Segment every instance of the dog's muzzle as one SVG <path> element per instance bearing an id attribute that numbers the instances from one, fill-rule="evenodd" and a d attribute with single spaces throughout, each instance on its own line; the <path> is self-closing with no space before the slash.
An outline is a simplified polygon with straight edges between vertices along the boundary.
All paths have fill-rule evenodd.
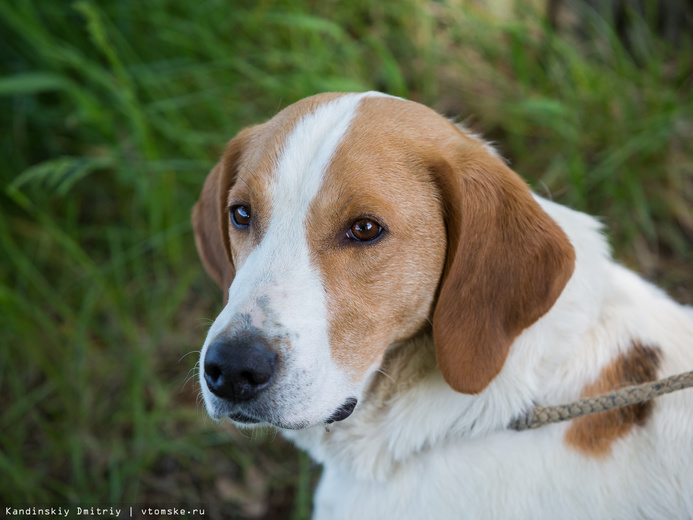
<path id="1" fill-rule="evenodd" d="M 321 423 L 330 424 L 344 420 L 351 416 L 357 405 L 357 397 L 348 397 L 331 412 L 318 412 L 315 418 L 286 421 L 284 417 L 296 412 L 287 412 L 281 403 L 282 399 L 280 382 L 282 361 L 279 354 L 272 349 L 273 343 L 260 333 L 244 330 L 220 335 L 213 340 L 206 350 L 203 363 L 203 376 L 205 384 L 212 396 L 213 416 L 218 418 L 225 417 L 237 423 L 248 425 L 262 423 L 268 423 L 280 428 L 289 429 L 301 429 Z"/>

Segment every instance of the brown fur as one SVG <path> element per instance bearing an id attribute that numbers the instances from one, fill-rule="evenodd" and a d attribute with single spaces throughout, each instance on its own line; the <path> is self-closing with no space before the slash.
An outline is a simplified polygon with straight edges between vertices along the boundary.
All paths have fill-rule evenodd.
<path id="1" fill-rule="evenodd" d="M 425 324 L 444 265 L 445 271 L 433 320 L 433 330 L 439 366 L 448 383 L 459 392 L 480 393 L 500 371 L 513 339 L 550 309 L 570 277 L 574 263 L 574 252 L 564 233 L 537 205 L 524 182 L 488 151 L 484 144 L 460 132 L 458 128 L 423 106 L 379 98 L 365 99 L 330 167 L 326 187 L 313 209 L 315 226 L 327 227 L 325 232 L 310 232 L 317 237 L 328 237 L 324 245 L 313 239 L 329 298 L 333 357 L 359 375 L 382 357 L 385 346 L 410 336 Z M 382 217 L 389 230 L 387 238 L 374 246 L 360 245 L 332 248 L 329 243 L 340 227 L 345 228 L 364 211 Z"/>
<path id="2" fill-rule="evenodd" d="M 227 225 L 223 218 L 224 212 L 219 194 L 228 191 L 229 174 L 225 172 L 222 164 L 218 163 L 212 170 L 205 181 L 200 197 L 193 209 L 192 216 L 192 221 L 196 244 L 198 252 L 205 268 L 210 275 L 223 289 L 229 287 L 235 274 L 235 268 L 227 252 Z"/>
<path id="3" fill-rule="evenodd" d="M 424 288 L 428 292 L 430 276 L 440 273 L 442 260 L 445 268 L 433 317 L 433 332 L 439 366 L 446 380 L 456 391 L 478 394 L 501 370 L 511 344 L 519 334 L 549 310 L 559 296 L 574 270 L 574 250 L 558 225 L 541 210 L 524 182 L 498 158 L 493 156 L 482 142 L 469 136 L 431 110 L 420 105 L 379 98 L 365 99 L 333 164 L 335 172 L 356 172 L 344 178 L 360 201 L 368 194 L 378 194 L 373 207 L 396 205 L 399 213 L 391 218 L 399 233 L 392 233 L 392 241 L 400 240 L 400 250 L 392 254 L 393 283 L 378 279 L 385 289 L 364 314 L 377 318 L 376 307 L 383 305 L 401 320 L 395 330 L 410 334 L 412 327 L 422 326 L 419 316 L 394 311 L 391 306 L 403 303 L 413 310 L 415 302 L 411 296 L 402 302 L 403 273 L 414 280 L 425 280 Z M 336 323 L 347 323 L 341 317 L 355 318 L 363 314 L 363 294 L 375 291 L 374 285 L 365 277 L 362 283 L 342 290 L 334 302 L 340 313 L 333 313 Z M 325 261 L 323 270 L 331 281 L 349 271 Z M 447 237 L 446 259 L 440 257 L 440 231 L 444 227 Z M 338 343 L 338 348 L 346 349 L 351 359 L 355 356 L 351 342 Z M 428 312 L 430 302 L 423 295 L 418 300 Z M 351 332 L 335 330 L 342 338 Z"/>
<path id="4" fill-rule="evenodd" d="M 392 108 L 392 100 L 372 98 L 364 100 L 328 169 L 323 189 L 310 207 L 308 232 L 315 260 L 321 271 L 328 302 L 328 312 L 332 357 L 358 381 L 374 363 L 380 363 L 387 346 L 410 337 L 427 324 L 444 262 L 445 250 L 445 230 L 436 188 L 420 159 L 406 156 L 405 139 L 415 143 L 418 137 L 413 128 L 417 118 Z M 376 244 L 357 243 L 344 240 L 346 232 L 354 221 L 366 214 L 383 223 L 386 231 Z M 386 129 L 396 127 L 396 133 Z"/>
<path id="5" fill-rule="evenodd" d="M 448 258 L 437 307 L 434 314 L 433 333 L 442 372 L 449 384 L 458 391 L 472 394 L 481 392 L 500 371 L 506 358 L 511 344 L 520 333 L 548 312 L 562 292 L 574 269 L 575 253 L 564 232 L 534 201 L 525 183 L 499 160 L 482 150 L 480 144 L 467 142 L 456 150 L 441 167 L 439 178 L 447 212 L 448 242 Z"/>
<path id="6" fill-rule="evenodd" d="M 643 426 L 651 414 L 654 406 L 653 400 L 630 406 L 575 419 L 566 433 L 565 439 L 568 444 L 585 454 L 597 457 L 602 457 L 610 454 L 613 442 L 625 436 L 636 426 Z M 659 349 L 640 345 L 635 341 L 630 350 L 622 354 L 611 363 L 603 368 L 598 378 L 583 389 L 582 397 L 596 396 L 628 386 L 654 381 L 659 364 L 660 353 Z"/>

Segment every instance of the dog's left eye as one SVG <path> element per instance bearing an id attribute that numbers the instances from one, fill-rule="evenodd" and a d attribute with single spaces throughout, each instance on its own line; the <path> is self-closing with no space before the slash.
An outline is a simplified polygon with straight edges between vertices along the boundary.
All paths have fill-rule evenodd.
<path id="1" fill-rule="evenodd" d="M 251 217 L 250 209 L 246 206 L 242 205 L 235 205 L 230 208 L 230 215 L 233 222 L 236 227 L 241 228 L 247 228 L 250 223 Z"/>
<path id="2" fill-rule="evenodd" d="M 368 242 L 376 239 L 381 233 L 383 229 L 377 222 L 367 218 L 361 218 L 353 223 L 349 230 L 347 232 L 347 237 L 354 240 L 362 242 Z"/>

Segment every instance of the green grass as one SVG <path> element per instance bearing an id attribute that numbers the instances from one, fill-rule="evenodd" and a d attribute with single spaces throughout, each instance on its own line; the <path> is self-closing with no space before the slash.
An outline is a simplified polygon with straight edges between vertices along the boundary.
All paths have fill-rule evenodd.
<path id="1" fill-rule="evenodd" d="M 504 18 L 454 2 L 380 2 L 240 1 L 48 2 L 17 0 L 0 5 L 0 274 L 0 504 L 96 503 L 203 504 L 212 519 L 225 515 L 308 518 L 312 488 L 319 470 L 273 434 L 252 439 L 207 420 L 190 377 L 207 327 L 221 307 L 221 293 L 205 275 L 195 253 L 188 216 L 206 174 L 228 139 L 244 126 L 261 121 L 295 100 L 322 91 L 376 89 L 418 100 L 487 134 L 540 194 L 552 193 L 555 200 L 604 217 L 617 251 L 627 262 L 666 286 L 679 299 L 690 301 L 693 277 L 693 41 L 684 37 L 674 44 L 651 33 L 645 20 L 634 17 L 634 45 L 624 46 L 608 21 L 585 8 L 578 9 L 581 35 L 567 28 L 555 33 L 536 13 L 519 10 Z"/>

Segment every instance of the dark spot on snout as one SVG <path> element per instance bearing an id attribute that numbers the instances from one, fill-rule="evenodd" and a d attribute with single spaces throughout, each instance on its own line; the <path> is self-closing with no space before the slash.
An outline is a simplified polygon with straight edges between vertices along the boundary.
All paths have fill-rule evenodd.
<path id="1" fill-rule="evenodd" d="M 348 398 L 345 402 L 339 409 L 334 412 L 326 422 L 328 425 L 334 422 L 341 421 L 349 417 L 353 412 L 357 403 L 357 398 Z"/>
<path id="2" fill-rule="evenodd" d="M 251 400 L 270 385 L 277 366 L 277 354 L 271 350 L 268 341 L 258 334 L 249 334 L 232 338 L 222 337 L 218 338 L 211 344 L 206 353 L 204 363 L 204 378 L 211 392 L 218 397 L 235 403 Z"/>
<path id="3" fill-rule="evenodd" d="M 266 311 L 269 307 L 270 300 L 268 295 L 262 295 L 256 298 L 256 306 L 257 306 L 264 311 Z"/>

